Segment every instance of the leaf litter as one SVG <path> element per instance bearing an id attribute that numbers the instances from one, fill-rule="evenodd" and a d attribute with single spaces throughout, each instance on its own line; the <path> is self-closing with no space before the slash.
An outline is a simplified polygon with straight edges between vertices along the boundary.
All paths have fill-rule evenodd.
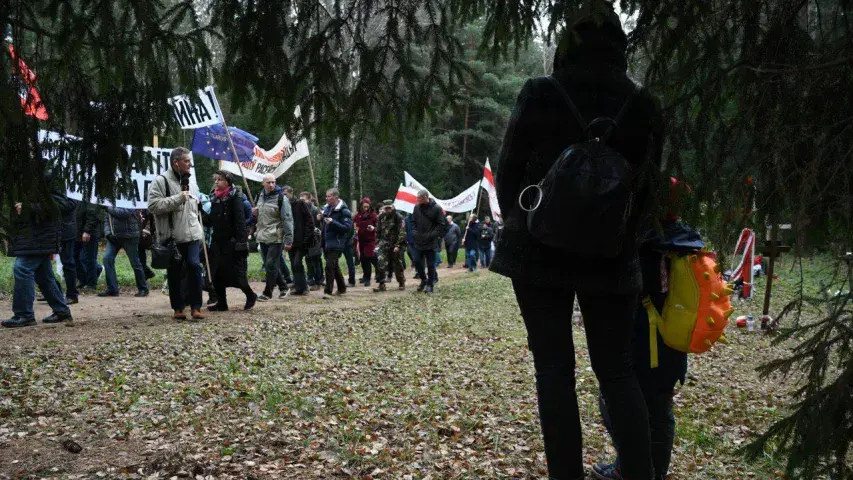
<path id="1" fill-rule="evenodd" d="M 278 478 L 441 479 L 546 478 L 547 472 L 539 430 L 532 361 L 526 346 L 526 335 L 509 282 L 490 273 L 447 281 L 433 297 L 414 293 L 389 298 L 377 297 L 373 305 L 301 315 L 271 313 L 247 323 L 221 328 L 215 324 L 166 325 L 98 343 L 63 344 L 47 341 L 20 349 L 9 348 L 0 371 L 0 478 Z M 779 352 L 764 335 L 730 332 L 731 344 L 690 360 L 690 377 L 675 397 L 678 428 L 671 478 L 770 478 L 781 474 L 773 458 L 761 464 L 744 464 L 735 451 L 783 413 L 790 387 L 774 380 L 759 380 L 753 368 Z M 614 453 L 597 413 L 597 383 L 591 371 L 581 329 L 576 328 L 578 389 L 587 463 L 611 460 Z"/>

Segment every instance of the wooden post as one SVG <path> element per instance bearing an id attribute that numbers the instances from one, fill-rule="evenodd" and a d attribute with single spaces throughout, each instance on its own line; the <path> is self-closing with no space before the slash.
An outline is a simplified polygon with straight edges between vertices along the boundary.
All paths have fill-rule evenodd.
<path id="1" fill-rule="evenodd" d="M 235 147 L 228 127 L 223 116 L 222 119 L 222 125 L 224 126 L 229 143 L 231 149 L 234 156 L 234 159 L 240 171 L 240 174 L 243 180 L 244 186 L 246 188 L 247 196 L 253 209 L 255 206 L 252 194 L 250 188 L 246 179 Z"/>
<path id="2" fill-rule="evenodd" d="M 773 219 L 771 227 L 771 235 L 769 249 L 770 256 L 767 274 L 767 279 L 764 302 L 763 309 L 763 316 L 769 315 L 772 286 L 773 282 L 775 261 L 778 254 L 777 240 L 778 236 L 778 223 Z M 748 268 L 752 268 L 751 264 Z"/>

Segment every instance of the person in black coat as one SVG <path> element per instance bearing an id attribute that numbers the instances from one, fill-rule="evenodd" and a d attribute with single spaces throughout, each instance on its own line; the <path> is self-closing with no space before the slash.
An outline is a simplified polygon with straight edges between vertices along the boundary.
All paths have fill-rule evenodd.
<path id="1" fill-rule="evenodd" d="M 564 149 L 586 138 L 565 100 L 546 77 L 527 80 L 513 108 L 495 171 L 498 201 L 505 220 L 504 231 L 490 270 L 511 278 L 527 331 L 535 368 L 540 417 L 550 477 L 564 479 L 583 478 L 582 437 L 575 387 L 575 358 L 571 324 L 572 306 L 576 296 L 582 310 L 592 367 L 609 410 L 623 477 L 639 480 L 654 479 L 647 408 L 630 359 L 634 313 L 642 283 L 636 239 L 640 214 L 646 207 L 649 187 L 636 191 L 621 254 L 611 259 L 583 257 L 537 243 L 528 230 L 526 213 L 517 203 L 523 188 L 540 182 Z M 607 143 L 638 169 L 647 168 L 654 173 L 659 167 L 664 131 L 655 99 L 644 90 L 637 94 L 635 85 L 627 75 L 627 41 L 618 17 L 609 4 L 597 0 L 597 9 L 580 13 L 564 32 L 555 56 L 553 77 L 560 83 L 587 121 L 603 116 L 613 118 L 633 94 L 633 101 Z"/>
<path id="2" fill-rule="evenodd" d="M 436 250 L 440 248 L 440 243 L 447 230 L 447 221 L 443 211 L 434 200 L 429 197 L 429 193 L 425 190 L 420 190 L 417 196 L 418 203 L 414 208 L 412 216 L 415 259 L 415 265 L 421 282 L 417 290 L 432 293 L 437 280 L 436 261 Z M 423 270 L 426 261 L 427 273 Z"/>
<path id="3" fill-rule="evenodd" d="M 106 280 L 106 290 L 98 294 L 99 297 L 116 297 L 120 295 L 115 264 L 116 257 L 120 249 L 124 249 L 129 262 L 134 272 L 137 289 L 136 297 L 144 297 L 150 294 L 145 273 L 142 263 L 139 257 L 139 244 L 141 227 L 139 217 L 135 209 L 112 207 L 108 207 L 105 222 L 105 235 L 107 243 L 103 258 Z"/>
<path id="4" fill-rule="evenodd" d="M 481 227 L 476 215 L 472 213 L 469 217 L 462 243 L 465 249 L 465 263 L 470 273 L 476 271 L 479 254 L 479 241 L 481 233 Z"/>
<path id="5" fill-rule="evenodd" d="M 299 198 L 294 196 L 292 187 L 286 185 L 283 189 L 290 203 L 293 217 L 293 242 L 288 253 L 292 266 L 295 290 L 291 295 L 307 295 L 309 291 L 306 274 L 306 269 L 303 261 L 308 256 L 309 248 L 313 245 L 315 224 L 314 216 L 306 203 Z"/>
<path id="6" fill-rule="evenodd" d="M 50 198 L 40 198 L 26 202 L 16 202 L 10 215 L 8 256 L 16 257 L 13 269 L 14 280 L 12 308 L 15 316 L 0 323 L 3 327 L 12 328 L 32 326 L 36 324 L 33 306 L 35 299 L 35 285 L 37 284 L 54 313 L 43 319 L 43 323 L 58 323 L 72 320 L 71 312 L 60 290 L 52 269 L 51 255 L 58 252 L 62 233 L 62 212 L 74 209 L 74 202 L 56 191 Z M 47 168 L 47 161 L 41 160 L 39 165 L 44 173 L 44 179 L 50 190 L 53 180 L 53 172 Z"/>
<path id="7" fill-rule="evenodd" d="M 77 224 L 76 213 L 78 206 L 78 202 L 67 198 L 64 194 L 56 193 L 53 197 L 59 199 L 57 203 L 60 209 L 61 219 L 61 232 L 59 252 L 60 259 L 62 266 L 62 275 L 64 278 L 66 286 L 65 297 L 67 305 L 78 303 L 79 294 L 77 284 L 77 266 L 75 260 L 75 247 L 77 235 Z M 59 285 L 61 292 L 63 286 Z"/>
<path id="8" fill-rule="evenodd" d="M 216 293 L 217 303 L 207 308 L 211 311 L 228 311 L 226 292 L 227 287 L 241 288 L 246 297 L 245 310 L 251 309 L 257 301 L 257 296 L 250 287 L 247 277 L 248 233 L 241 191 L 233 186 L 233 176 L 228 172 L 221 170 L 214 175 L 214 189 L 209 197 L 211 202 L 209 225 L 212 229 L 210 253 L 210 261 L 211 275 Z"/>

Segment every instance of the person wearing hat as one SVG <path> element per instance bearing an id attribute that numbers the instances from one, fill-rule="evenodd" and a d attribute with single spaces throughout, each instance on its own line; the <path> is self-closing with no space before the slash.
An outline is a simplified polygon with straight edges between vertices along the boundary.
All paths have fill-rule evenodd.
<path id="1" fill-rule="evenodd" d="M 243 310 L 253 309 L 258 297 L 250 286 L 247 277 L 248 233 L 241 191 L 234 187 L 232 174 L 220 169 L 214 176 L 214 188 L 210 195 L 210 204 L 209 224 L 211 228 L 210 264 L 212 283 L 216 293 L 217 303 L 207 308 L 211 311 L 228 311 L 228 305 L 226 293 L 226 287 L 240 288 L 247 298 Z"/>
<path id="2" fill-rule="evenodd" d="M 403 256 L 406 249 L 407 240 L 403 217 L 395 209 L 392 200 L 384 200 L 378 218 L 377 236 L 378 240 L 377 255 L 377 275 L 378 287 L 374 288 L 374 292 L 386 292 L 387 272 L 390 266 L 397 278 L 399 290 L 405 290 L 405 278 L 403 262 Z"/>
<path id="3" fill-rule="evenodd" d="M 579 14 L 566 20 L 567 27 L 560 35 L 551 76 L 529 79 L 520 91 L 510 119 L 494 173 L 499 205 L 505 219 L 505 228 L 490 269 L 511 279 L 528 335 L 528 344 L 533 357 L 541 427 L 550 479 L 585 479 L 581 424 L 575 382 L 575 351 L 571 325 L 572 305 L 576 297 L 581 307 L 591 365 L 608 409 L 621 479 L 648 480 L 655 478 L 648 410 L 632 361 L 635 313 L 642 281 L 636 234 L 646 229 L 639 223 L 654 184 L 637 187 L 625 226 L 624 242 L 612 257 L 573 253 L 538 242 L 528 229 L 527 214 L 517 200 L 523 189 L 541 181 L 568 146 L 587 140 L 585 124 L 599 117 L 613 118 L 627 105 L 607 144 L 637 170 L 646 165 L 651 173 L 659 170 L 664 134 L 658 102 L 645 90 L 639 91 L 627 74 L 627 38 L 612 5 L 602 0 L 593 0 Z M 583 122 L 578 121 L 567 98 L 571 99 Z"/>
<path id="4" fill-rule="evenodd" d="M 360 210 L 354 220 L 356 226 L 358 246 L 358 254 L 363 270 L 363 277 L 360 282 L 365 286 L 369 288 L 374 266 L 378 273 L 378 267 L 376 250 L 377 244 L 377 235 L 378 215 L 370 209 L 372 206 L 370 198 L 364 197 L 361 201 Z"/>

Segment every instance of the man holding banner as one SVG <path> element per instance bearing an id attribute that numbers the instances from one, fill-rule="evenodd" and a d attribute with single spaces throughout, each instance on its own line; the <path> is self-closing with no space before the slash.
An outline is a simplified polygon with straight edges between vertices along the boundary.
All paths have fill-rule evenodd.
<path id="1" fill-rule="evenodd" d="M 202 247 L 203 233 L 199 215 L 198 191 L 191 191 L 189 179 L 191 166 L 190 151 L 182 147 L 173 149 L 170 156 L 171 168 L 156 178 L 149 188 L 148 197 L 148 209 L 154 216 L 159 243 L 173 237 L 181 257 L 179 262 L 172 262 L 167 269 L 167 276 L 171 306 L 174 312 L 173 319 L 182 320 L 188 318 L 184 312 L 185 302 L 181 286 L 184 270 L 187 274 L 187 293 L 191 309 L 191 317 L 196 320 L 205 318 L 201 312 L 202 300 L 202 275 L 200 261 L 200 254 Z"/>

